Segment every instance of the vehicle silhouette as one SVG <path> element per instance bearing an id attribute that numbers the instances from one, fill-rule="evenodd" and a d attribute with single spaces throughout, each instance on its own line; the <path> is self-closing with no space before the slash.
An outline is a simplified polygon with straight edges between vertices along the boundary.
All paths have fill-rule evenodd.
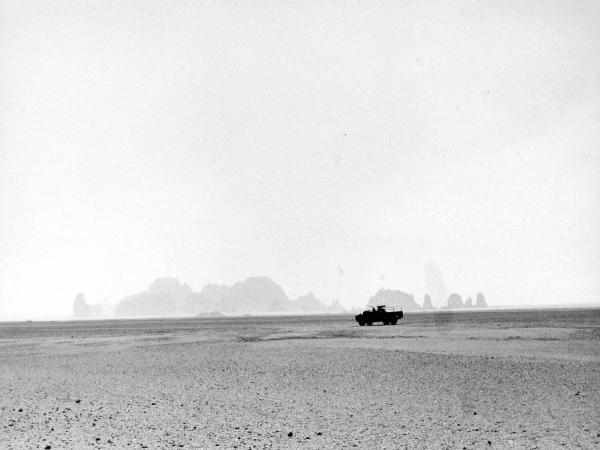
<path id="1" fill-rule="evenodd" d="M 396 325 L 399 319 L 403 318 L 403 310 L 396 311 L 392 308 L 388 312 L 385 305 L 378 305 L 376 308 L 368 309 L 354 317 L 360 326 L 368 325 L 370 326 L 377 322 L 381 322 L 385 325 Z"/>

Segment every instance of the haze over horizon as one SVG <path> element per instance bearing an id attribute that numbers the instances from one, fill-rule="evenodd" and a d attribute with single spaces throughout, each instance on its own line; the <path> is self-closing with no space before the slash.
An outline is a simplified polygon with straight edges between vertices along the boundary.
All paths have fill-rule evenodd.
<path id="1" fill-rule="evenodd" d="M 424 267 L 431 260 L 441 269 L 447 291 L 468 297 L 482 291 L 491 306 L 600 303 L 600 3 L 591 1 L 477 2 L 276 2 L 58 1 L 0 1 L 0 318 L 70 315 L 74 295 L 82 291 L 90 302 L 112 301 L 144 290 L 155 278 L 173 276 L 199 290 L 207 283 L 231 284 L 252 276 L 267 276 L 281 285 L 292 299 L 309 292 L 328 302 L 338 298 L 344 307 L 362 306 L 381 287 L 411 292 L 420 303 L 426 291 Z"/>

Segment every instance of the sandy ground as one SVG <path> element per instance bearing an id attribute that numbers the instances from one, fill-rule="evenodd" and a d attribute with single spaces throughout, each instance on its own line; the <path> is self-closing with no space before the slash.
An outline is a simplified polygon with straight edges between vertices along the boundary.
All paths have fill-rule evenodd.
<path id="1" fill-rule="evenodd" d="M 325 317 L 158 320 L 0 324 L 0 448 L 352 448 L 591 448 L 600 446 L 600 310 L 552 311 L 416 314 L 408 315 L 396 326 L 359 327 L 350 316 Z"/>

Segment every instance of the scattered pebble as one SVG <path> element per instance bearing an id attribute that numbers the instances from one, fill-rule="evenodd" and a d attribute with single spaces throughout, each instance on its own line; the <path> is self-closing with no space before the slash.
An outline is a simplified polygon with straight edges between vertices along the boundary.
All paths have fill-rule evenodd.
<path id="1" fill-rule="evenodd" d="M 17 394 L 9 394 L 0 405 L 0 450 L 5 444 L 5 435 L 9 437 L 8 445 L 23 442 L 25 448 L 155 448 L 197 448 L 208 443 L 216 448 L 243 448 L 272 446 L 297 446 L 317 435 L 315 444 L 371 448 L 393 442 L 394 437 L 410 443 L 417 435 L 425 446 L 434 447 L 435 440 L 446 435 L 441 423 L 454 431 L 456 448 L 481 446 L 498 447 L 525 446 L 539 433 L 544 433 L 541 443 L 547 442 L 592 448 L 600 440 L 600 428 L 595 437 L 591 426 L 570 429 L 559 420 L 530 414 L 552 404 L 563 416 L 567 411 L 577 418 L 592 417 L 599 376 L 592 370 L 579 380 L 578 375 L 592 365 L 567 363 L 559 370 L 558 363 L 549 359 L 499 358 L 498 365 L 478 356 L 446 355 L 376 351 L 380 341 L 368 341 L 376 347 L 367 351 L 359 346 L 341 356 L 339 349 L 298 345 L 291 340 L 277 345 L 275 370 L 268 364 L 270 347 L 238 347 L 236 343 L 210 344 L 197 353 L 192 346 L 146 347 L 124 350 L 105 373 L 103 360 L 113 356 L 80 354 L 69 355 L 77 368 L 63 385 L 53 378 L 47 396 L 41 399 L 38 390 L 48 382 L 46 375 L 50 369 L 63 374 L 63 358 L 48 358 L 42 372 L 16 378 Z M 464 390 L 463 408 L 453 408 L 451 415 L 445 406 L 456 405 L 456 379 L 463 378 L 473 380 Z M 585 392 L 551 389 L 557 379 L 566 383 L 574 378 Z M 161 406 L 155 399 L 147 404 L 148 392 L 157 392 L 166 387 L 170 397 L 161 397 Z M 148 359 L 158 354 L 167 358 L 152 360 L 164 378 L 148 372 Z M 86 395 L 86 403 L 72 396 L 64 398 L 65 386 Z M 184 408 L 178 406 L 187 386 L 195 392 Z M 468 406 L 478 406 L 485 417 L 479 422 L 478 411 L 472 410 L 473 421 L 465 416 Z M 16 359 L 2 373 L 21 374 L 19 363 Z M 333 401 L 327 404 L 314 396 L 326 391 Z M 300 434 L 283 430 L 274 430 L 289 425 L 297 426 Z M 486 422 L 490 411 L 497 411 L 497 422 Z M 318 418 L 317 426 L 312 420 L 294 422 L 298 416 Z M 262 401 L 258 414 L 247 406 Z M 367 395 L 358 408 L 355 393 Z M 409 414 L 402 404 L 411 407 L 416 405 L 415 414 Z M 79 406 L 74 409 L 64 408 L 70 400 Z M 266 369 L 252 379 L 259 364 Z M 486 434 L 495 434 L 496 443 L 485 439 Z M 140 428 L 131 418 L 144 417 Z M 472 372 L 473 361 L 480 363 L 480 370 Z M 91 389 L 85 392 L 80 389 L 84 381 Z M 94 426 L 105 438 L 94 437 Z M 583 401 L 569 399 L 568 395 L 581 396 Z M 423 397 L 436 399 L 435 403 L 423 402 Z M 324 425 L 326 432 L 310 428 Z M 117 436 L 118 444 L 107 438 L 112 435 Z M 83 428 L 84 434 L 68 433 Z M 269 382 L 268 390 L 263 389 L 263 382 Z M 531 401 L 532 409 L 522 408 Z M 173 363 L 185 361 L 183 366 Z"/>

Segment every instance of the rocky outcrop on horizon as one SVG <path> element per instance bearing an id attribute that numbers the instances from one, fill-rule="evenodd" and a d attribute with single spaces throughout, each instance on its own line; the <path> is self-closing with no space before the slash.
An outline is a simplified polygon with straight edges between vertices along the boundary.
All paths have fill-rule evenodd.
<path id="1" fill-rule="evenodd" d="M 432 260 L 426 262 L 424 266 L 425 282 L 426 289 L 432 300 L 432 304 L 435 303 L 435 305 L 442 306 L 446 300 L 446 286 L 440 269 L 436 263 Z"/>
<path id="2" fill-rule="evenodd" d="M 346 310 L 341 304 L 339 300 L 336 299 L 332 301 L 332 303 L 328 306 L 326 306 L 326 312 L 333 313 L 343 313 L 347 312 Z"/>
<path id="3" fill-rule="evenodd" d="M 230 287 L 224 286 L 212 286 L 207 290 L 215 297 L 221 297 L 215 304 L 215 309 L 228 314 L 255 313 L 311 313 L 344 312 L 344 308 L 336 301 L 328 305 L 311 293 L 301 296 L 294 300 L 288 298 L 283 288 L 268 277 L 251 277 Z M 201 293 L 207 291 L 206 286 Z"/>
<path id="4" fill-rule="evenodd" d="M 481 292 L 479 292 L 476 297 L 476 302 L 475 307 L 480 308 L 487 308 L 488 306 L 484 296 Z"/>
<path id="5" fill-rule="evenodd" d="M 206 285 L 205 285 L 199 293 L 195 293 L 187 299 L 186 306 L 186 312 L 192 315 L 196 315 L 200 312 L 205 312 L 217 310 L 220 304 L 227 294 L 229 287 L 225 285 L 220 285 L 211 283 Z"/>
<path id="6" fill-rule="evenodd" d="M 118 303 L 115 309 L 115 315 L 118 317 L 170 317 L 182 315 L 189 298 L 193 293 L 191 289 L 187 284 L 181 283 L 177 278 L 160 278 L 151 283 L 147 290 L 141 293 L 125 297 Z"/>
<path id="7" fill-rule="evenodd" d="M 172 317 L 177 316 L 177 312 L 175 300 L 170 295 L 155 295 L 145 292 L 129 296 L 122 299 L 116 306 L 115 313 L 116 317 Z"/>
<path id="8" fill-rule="evenodd" d="M 182 283 L 177 279 L 172 277 L 158 278 L 148 287 L 147 293 L 160 297 L 161 296 L 168 296 L 172 298 L 175 304 L 176 311 L 181 311 L 184 304 L 189 296 L 193 294 L 192 290 L 189 285 Z"/>
<path id="9" fill-rule="evenodd" d="M 411 311 L 420 310 L 421 308 L 415 300 L 413 295 L 399 290 L 380 289 L 375 295 L 370 298 L 367 304 L 367 308 L 380 305 L 384 305 L 402 309 L 406 311 Z"/>
<path id="10" fill-rule="evenodd" d="M 302 296 L 295 300 L 290 300 L 281 286 L 276 283 L 268 277 L 250 277 L 243 281 L 237 282 L 231 286 L 212 284 L 205 285 L 200 292 L 193 292 L 189 286 L 174 278 L 164 278 L 155 280 L 145 292 L 123 298 L 117 305 L 115 312 L 118 317 L 149 317 L 196 316 L 208 313 L 218 313 L 231 315 L 248 314 L 297 313 L 337 313 L 346 311 L 337 300 L 328 306 L 312 293 Z"/>
<path id="11" fill-rule="evenodd" d="M 307 312 L 318 311 L 322 310 L 324 306 L 322 302 L 311 292 L 294 300 L 291 300 L 292 308 L 298 311 Z"/>
<path id="12" fill-rule="evenodd" d="M 94 304 L 88 304 L 85 299 L 84 295 L 80 293 L 75 298 L 73 304 L 73 318 L 103 318 L 110 317 L 112 311 L 109 305 L 105 304 L 98 303 Z"/>
<path id="13" fill-rule="evenodd" d="M 91 317 L 92 310 L 90 305 L 88 305 L 83 294 L 80 293 L 76 295 L 73 304 L 73 316 L 76 318 L 87 318 Z"/>
<path id="14" fill-rule="evenodd" d="M 232 314 L 264 312 L 283 312 L 289 310 L 289 301 L 282 287 L 267 277 L 251 277 L 241 282 L 237 282 L 229 288 L 224 291 L 224 296 L 217 305 L 217 310 L 226 313 Z"/>
<path id="15" fill-rule="evenodd" d="M 483 294 L 479 293 L 477 295 L 477 299 L 474 305 L 471 297 L 468 297 L 463 303 L 462 297 L 457 293 L 453 293 L 448 297 L 447 301 L 447 305 L 444 309 L 463 309 L 482 308 L 486 308 L 488 307 Z"/>
<path id="16" fill-rule="evenodd" d="M 425 294 L 423 302 L 422 310 L 430 310 L 434 309 L 433 305 L 432 304 L 431 297 L 428 295 L 430 294 Z"/>
<path id="17" fill-rule="evenodd" d="M 452 293 L 448 298 L 447 303 L 447 307 L 450 309 L 456 309 L 464 307 L 462 298 L 459 294 L 455 293 Z"/>

